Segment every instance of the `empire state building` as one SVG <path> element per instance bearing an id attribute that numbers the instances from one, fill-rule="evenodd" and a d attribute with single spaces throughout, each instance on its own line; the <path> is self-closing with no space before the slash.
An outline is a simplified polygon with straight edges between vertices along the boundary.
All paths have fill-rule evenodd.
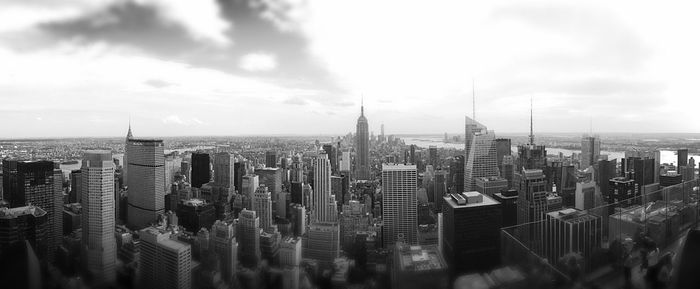
<path id="1" fill-rule="evenodd" d="M 369 139 L 368 122 L 364 114 L 364 107 L 362 103 L 361 110 L 361 114 L 357 121 L 356 132 L 356 142 L 355 146 L 356 154 L 355 171 L 356 179 L 365 180 L 369 179 L 370 175 L 369 150 Z"/>

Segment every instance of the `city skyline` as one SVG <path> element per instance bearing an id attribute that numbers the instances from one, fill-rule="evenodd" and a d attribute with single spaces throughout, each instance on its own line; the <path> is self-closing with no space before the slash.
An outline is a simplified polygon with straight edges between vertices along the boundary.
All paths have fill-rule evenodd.
<path id="1" fill-rule="evenodd" d="M 685 68 L 700 65 L 699 42 L 686 36 L 698 25 L 689 4 L 669 7 L 637 2 L 535 3 L 466 3 L 447 1 L 438 5 L 399 3 L 359 3 L 347 4 L 310 1 L 199 1 L 198 5 L 168 1 L 73 1 L 39 3 L 32 1 L 3 1 L 0 17 L 0 91 L 4 103 L 0 120 L 24 124 L 0 127 L 0 137 L 28 137 L 119 136 L 129 115 L 141 135 L 176 136 L 271 134 L 340 134 L 354 130 L 345 120 L 355 116 L 364 95 L 367 117 L 372 120 L 370 131 L 379 132 L 382 122 L 390 134 L 460 131 L 460 121 L 472 108 L 472 79 L 476 91 L 477 119 L 499 132 L 526 131 L 527 103 L 533 96 L 537 132 L 588 132 L 592 118 L 594 132 L 695 131 L 696 127 L 682 119 L 693 118 L 696 111 L 676 108 L 698 106 L 692 74 Z M 626 112 L 615 110 L 619 102 L 631 106 Z M 79 131 L 72 129 L 81 122 L 93 124 Z M 402 13 L 394 13 L 387 22 L 387 13 L 400 6 Z M 283 121 L 289 125 L 283 128 L 266 124 Z M 259 121 L 257 111 L 266 111 L 266 121 Z M 363 23 L 356 23 L 351 15 L 363 15 Z M 91 108 L 83 107 L 84 99 L 90 99 Z"/>

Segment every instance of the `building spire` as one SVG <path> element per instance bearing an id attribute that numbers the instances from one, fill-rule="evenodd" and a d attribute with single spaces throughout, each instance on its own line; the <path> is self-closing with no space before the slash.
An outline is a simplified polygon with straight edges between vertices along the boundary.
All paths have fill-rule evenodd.
<path id="1" fill-rule="evenodd" d="M 361 102 L 361 116 L 364 116 L 364 108 L 363 101 L 363 97 L 362 95 Z"/>
<path id="2" fill-rule="evenodd" d="M 131 117 L 129 114 L 129 124 L 128 128 L 127 139 L 131 139 L 133 137 L 131 129 Z"/>
<path id="3" fill-rule="evenodd" d="M 472 118 L 475 122 L 476 121 L 475 114 L 475 83 L 474 78 L 472 78 L 473 94 L 472 98 L 473 102 L 473 114 Z"/>
<path id="4" fill-rule="evenodd" d="M 533 121 L 533 98 L 531 95 L 531 100 L 530 119 L 530 132 L 529 139 L 530 145 L 534 145 L 534 140 Z"/>

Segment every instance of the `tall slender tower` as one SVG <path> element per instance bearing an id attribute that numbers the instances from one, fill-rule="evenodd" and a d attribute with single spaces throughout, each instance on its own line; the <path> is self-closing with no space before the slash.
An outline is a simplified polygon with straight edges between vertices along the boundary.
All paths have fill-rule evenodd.
<path id="1" fill-rule="evenodd" d="M 81 251 L 84 268 L 90 283 L 97 284 L 107 284 L 115 281 L 116 275 L 116 244 L 114 232 L 115 225 L 114 174 L 114 166 L 111 151 L 87 151 L 82 161 L 81 174 L 82 187 L 80 192 L 82 201 L 81 225 L 82 231 L 82 246 Z"/>
<path id="2" fill-rule="evenodd" d="M 315 160 L 314 167 L 314 197 L 313 217 L 312 222 L 331 222 L 337 220 L 337 216 L 330 206 L 331 198 L 331 166 L 327 154 L 322 154 Z"/>
<path id="3" fill-rule="evenodd" d="M 356 176 L 357 179 L 365 180 L 369 179 L 370 175 L 369 147 L 369 137 L 368 122 L 364 114 L 364 107 L 362 102 L 361 109 L 361 116 L 357 119 L 356 134 L 356 144 L 355 149 L 357 154 L 355 166 Z"/>
<path id="4" fill-rule="evenodd" d="M 141 229 L 155 222 L 158 215 L 164 211 L 165 205 L 164 198 L 165 192 L 164 185 L 165 187 L 164 149 L 162 140 L 142 139 L 131 139 L 128 144 L 128 161 L 129 173 L 132 177 L 127 181 L 128 189 L 128 219 L 127 223 L 130 228 L 136 230 Z"/>
<path id="5" fill-rule="evenodd" d="M 272 224 L 272 205 L 271 194 L 268 189 L 265 185 L 260 185 L 256 190 L 254 196 L 253 205 L 253 209 L 256 211 L 257 215 L 260 219 L 260 226 L 263 230 L 267 232 L 270 228 Z"/>
<path id="6" fill-rule="evenodd" d="M 124 153 L 122 163 L 122 171 L 123 183 L 126 184 L 128 183 L 128 153 L 129 143 L 132 138 L 133 140 L 133 137 L 131 127 L 130 118 L 129 121 L 129 125 L 127 135 L 125 141 Z"/>
<path id="7" fill-rule="evenodd" d="M 530 132 L 528 144 L 520 145 L 518 147 L 518 153 L 517 170 L 520 171 L 523 169 L 543 169 L 547 166 L 547 162 L 546 155 L 547 157 L 546 148 L 544 145 L 536 145 L 535 141 L 533 125 L 533 119 L 532 98 L 531 98 L 530 121 Z"/>
<path id="8" fill-rule="evenodd" d="M 407 244 L 416 245 L 418 224 L 417 217 L 417 196 L 416 192 L 417 182 L 417 170 L 416 165 L 396 165 L 382 164 L 382 185 L 383 201 L 382 212 L 384 224 L 383 234 L 384 246 L 386 249 L 400 240 Z"/>

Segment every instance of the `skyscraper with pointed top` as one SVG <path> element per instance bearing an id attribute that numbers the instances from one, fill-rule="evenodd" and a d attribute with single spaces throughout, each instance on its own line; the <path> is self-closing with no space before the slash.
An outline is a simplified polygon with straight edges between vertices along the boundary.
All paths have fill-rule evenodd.
<path id="1" fill-rule="evenodd" d="M 124 151 L 122 163 L 122 173 L 123 183 L 127 185 L 128 177 L 128 172 L 127 174 L 128 166 L 128 152 L 129 144 L 128 146 L 129 141 L 133 138 L 130 119 L 129 118 L 129 123 L 127 135 L 125 141 Z"/>
<path id="2" fill-rule="evenodd" d="M 530 122 L 530 131 L 528 143 L 523 145 L 518 145 L 518 152 L 517 171 L 522 171 L 522 169 L 542 169 L 544 170 L 547 165 L 546 156 L 546 149 L 544 145 L 535 145 L 535 139 L 533 125 L 533 120 L 532 97 L 531 99 Z"/>
<path id="3" fill-rule="evenodd" d="M 361 116 L 357 119 L 356 134 L 356 141 L 355 148 L 356 152 L 355 171 L 356 179 L 367 180 L 370 176 L 369 147 L 369 137 L 368 122 L 364 114 L 364 108 L 362 100 L 361 111 Z"/>

